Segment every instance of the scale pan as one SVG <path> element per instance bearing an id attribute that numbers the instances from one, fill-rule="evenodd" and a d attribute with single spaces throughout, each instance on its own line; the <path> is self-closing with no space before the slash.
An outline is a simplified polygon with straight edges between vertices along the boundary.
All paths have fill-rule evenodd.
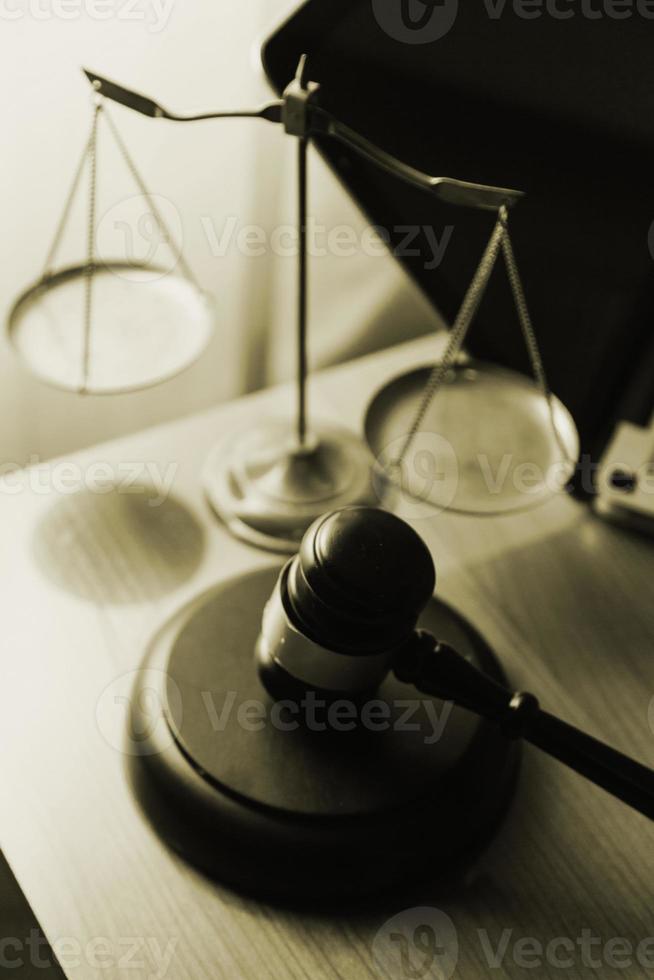
<path id="1" fill-rule="evenodd" d="M 468 514 L 499 514 L 532 508 L 564 489 L 574 471 L 579 452 L 578 433 L 570 413 L 560 401 L 552 396 L 552 413 L 540 388 L 525 376 L 491 364 L 469 360 L 451 367 L 435 396 L 400 467 L 397 462 L 422 399 L 434 365 L 425 366 L 391 380 L 374 397 L 368 409 L 365 422 L 366 439 L 376 459 L 376 479 L 385 502 L 400 493 L 426 507 Z"/>
<path id="2" fill-rule="evenodd" d="M 18 299 L 8 318 L 9 337 L 16 350 L 32 372 L 42 380 L 57 387 L 82 393 L 113 394 L 146 388 L 167 380 L 192 364 L 204 350 L 212 333 L 214 316 L 211 300 L 185 277 L 149 266 L 116 261 L 97 265 L 93 272 L 91 324 L 89 342 L 88 377 L 84 379 L 84 335 L 86 291 L 89 266 L 83 265 L 67 268 L 44 277 L 32 286 Z"/>

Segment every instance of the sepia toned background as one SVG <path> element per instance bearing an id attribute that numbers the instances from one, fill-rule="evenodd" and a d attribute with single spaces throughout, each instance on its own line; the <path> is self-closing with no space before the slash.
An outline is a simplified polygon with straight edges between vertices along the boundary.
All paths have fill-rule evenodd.
<path id="1" fill-rule="evenodd" d="M 166 200 L 166 213 L 182 228 L 185 256 L 200 281 L 217 299 L 217 328 L 212 343 L 199 362 L 177 378 L 153 390 L 109 398 L 85 398 L 51 389 L 31 377 L 4 339 L 0 349 L 0 408 L 3 420 L 0 463 L 20 463 L 56 455 L 208 406 L 288 376 L 292 369 L 295 259 L 269 246 L 272 231 L 295 220 L 294 145 L 276 127 L 246 120 L 183 126 L 151 120 L 114 105 L 111 113 L 152 193 Z M 99 20 L 84 3 L 61 4 L 61 16 L 41 15 L 36 0 L 14 5 L 8 0 L 0 26 L 0 83 L 5 94 L 0 121 L 5 136 L 0 193 L 0 314 L 4 319 L 17 294 L 39 276 L 90 124 L 90 90 L 79 69 L 82 64 L 146 93 L 177 110 L 257 104 L 271 96 L 259 59 L 260 40 L 295 6 L 284 0 L 198 0 L 194 3 L 145 1 Z M 432 329 L 437 318 L 391 257 L 358 253 L 323 255 L 312 260 L 312 355 L 315 366 L 333 363 Z M 136 222 L 144 207 L 121 161 L 101 131 L 98 155 L 98 224 L 101 234 L 111 229 L 115 214 Z M 366 222 L 322 162 L 314 154 L 310 209 L 313 219 L 328 230 L 343 225 L 360 237 Z M 83 185 L 61 250 L 61 263 L 74 263 L 84 258 L 87 191 Z M 238 231 L 251 225 L 261 226 L 268 242 L 263 255 L 244 254 L 238 247 Z M 150 246 L 136 235 L 135 248 L 142 255 Z"/>

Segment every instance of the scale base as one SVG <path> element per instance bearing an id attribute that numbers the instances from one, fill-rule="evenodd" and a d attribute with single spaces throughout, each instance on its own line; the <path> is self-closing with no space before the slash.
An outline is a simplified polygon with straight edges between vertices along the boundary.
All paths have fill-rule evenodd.
<path id="1" fill-rule="evenodd" d="M 381 686 L 375 701 L 339 709 L 338 718 L 315 705 L 274 705 L 258 681 L 253 655 L 263 611 L 280 569 L 268 567 L 221 584 L 177 613 L 152 640 L 131 701 L 131 729 L 141 737 L 131 741 L 130 772 L 134 792 L 151 824 L 174 850 L 205 872 L 241 891 L 276 900 L 326 902 L 378 893 L 417 877 L 439 879 L 471 861 L 492 835 L 513 796 L 520 746 L 503 738 L 493 725 L 421 694 L 391 677 Z M 499 664 L 482 638 L 453 609 L 434 599 L 419 623 L 450 643 L 498 680 L 504 680 Z"/>
<path id="2" fill-rule="evenodd" d="M 372 459 L 365 445 L 353 434 L 344 429 L 320 426 L 301 448 L 294 439 L 290 425 L 282 423 L 268 423 L 245 430 L 217 444 L 211 452 L 205 468 L 204 479 L 205 490 L 212 508 L 235 536 L 262 549 L 284 554 L 295 554 L 308 527 L 325 512 L 354 504 L 378 506 L 379 502 L 372 485 Z"/>

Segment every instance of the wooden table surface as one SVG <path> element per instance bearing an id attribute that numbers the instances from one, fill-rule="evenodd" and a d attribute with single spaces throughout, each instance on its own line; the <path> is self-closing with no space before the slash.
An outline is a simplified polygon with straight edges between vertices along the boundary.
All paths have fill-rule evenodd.
<path id="1" fill-rule="evenodd" d="M 429 906 L 447 914 L 458 938 L 458 962 L 443 973 L 416 970 L 421 977 L 626 977 L 654 976 L 654 895 L 654 830 L 648 821 L 534 750 L 527 749 L 516 802 L 494 842 L 466 881 L 444 888 L 437 874 L 417 891 L 337 915 L 276 908 L 250 901 L 206 880 L 171 854 L 146 825 L 128 790 L 120 745 L 126 710 L 121 702 L 153 631 L 186 600 L 218 580 L 272 560 L 232 539 L 210 515 L 198 480 L 205 457 L 215 438 L 252 420 L 291 409 L 292 394 L 279 388 L 81 454 L 0 486 L 2 667 L 0 844 L 69 978 L 121 977 L 223 978 L 338 978 L 407 977 L 411 974 L 376 954 L 373 939 L 391 916 L 408 909 Z M 560 494 L 533 511 L 495 519 L 439 514 L 414 520 L 437 561 L 440 594 L 468 616 L 500 653 L 515 686 L 535 690 L 544 707 L 654 765 L 654 581 L 651 543 L 604 525 L 584 506 Z M 334 370 L 312 380 L 313 409 L 323 417 L 359 427 L 371 394 L 388 376 L 434 358 L 435 342 L 422 340 Z M 172 496 L 155 507 L 152 492 L 96 493 L 78 488 L 91 477 L 163 475 L 174 480 Z M 407 912 L 402 921 L 412 923 L 423 913 Z"/>

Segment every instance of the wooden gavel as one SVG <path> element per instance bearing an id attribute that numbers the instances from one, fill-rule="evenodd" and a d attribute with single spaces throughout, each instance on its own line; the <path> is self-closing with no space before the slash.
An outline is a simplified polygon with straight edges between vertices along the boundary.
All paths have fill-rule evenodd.
<path id="1" fill-rule="evenodd" d="M 432 558 L 423 541 L 411 527 L 388 511 L 353 506 L 322 517 L 307 531 L 298 555 L 284 568 L 265 612 L 257 653 L 260 678 L 273 698 L 298 697 L 312 689 L 324 697 L 360 699 L 373 694 L 389 672 L 424 693 L 445 699 L 496 723 L 508 738 L 528 741 L 650 818 L 654 818 L 654 771 L 541 709 L 534 694 L 513 692 L 486 675 L 450 647 L 416 627 L 419 615 L 432 597 L 437 579 Z"/>

